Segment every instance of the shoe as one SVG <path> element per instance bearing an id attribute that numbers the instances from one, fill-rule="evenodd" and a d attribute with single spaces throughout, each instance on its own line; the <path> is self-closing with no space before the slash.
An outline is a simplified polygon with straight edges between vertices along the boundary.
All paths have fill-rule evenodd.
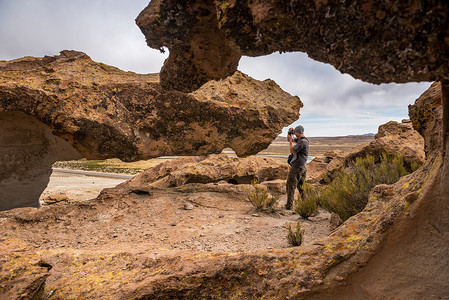
<path id="1" fill-rule="evenodd" d="M 292 205 L 290 204 L 286 204 L 285 207 L 286 210 L 291 210 L 292 209 Z"/>

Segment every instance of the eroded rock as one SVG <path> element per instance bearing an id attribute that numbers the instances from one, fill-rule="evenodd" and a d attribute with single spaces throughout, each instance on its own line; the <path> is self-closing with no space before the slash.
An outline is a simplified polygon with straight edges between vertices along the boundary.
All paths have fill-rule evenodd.
<path id="1" fill-rule="evenodd" d="M 239 72 L 224 80 L 209 83 L 194 93 L 189 94 L 165 91 L 160 87 L 158 74 L 143 75 L 122 71 L 116 68 L 92 61 L 86 54 L 74 51 L 62 51 L 59 56 L 39 58 L 28 57 L 7 62 L 0 62 L 0 210 L 26 206 L 38 206 L 39 196 L 47 185 L 51 171 L 51 165 L 57 160 L 67 160 L 85 157 L 89 159 L 119 158 L 125 161 L 131 161 L 166 155 L 202 155 L 221 152 L 226 147 L 233 148 L 238 156 L 247 156 L 265 149 L 280 132 L 283 127 L 297 119 L 299 110 L 302 104 L 299 98 L 282 91 L 278 85 L 271 80 L 257 81 Z"/>
<path id="2" fill-rule="evenodd" d="M 218 183 L 224 181 L 231 184 L 250 184 L 253 182 L 259 182 L 272 181 L 286 178 L 288 173 L 289 168 L 287 164 L 273 159 L 261 157 L 236 158 L 230 157 L 224 154 L 202 157 L 184 158 L 168 161 L 147 170 L 137 175 L 131 180 L 121 184 L 117 187 L 138 188 L 146 187 L 153 188 L 165 188 L 182 186 L 191 183 L 198 183 L 202 184 L 213 183 Z"/>
<path id="3" fill-rule="evenodd" d="M 161 49 L 166 46 L 170 51 L 170 56 L 166 61 L 161 72 L 162 83 L 164 87 L 185 91 L 194 90 L 210 79 L 222 78 L 232 74 L 241 55 L 254 56 L 266 55 L 277 51 L 282 52 L 298 51 L 305 52 L 313 59 L 331 64 L 341 71 L 361 80 L 374 83 L 447 80 L 449 72 L 447 60 L 449 53 L 449 4 L 442 1 L 391 1 L 387 3 L 347 1 L 342 2 L 322 1 L 293 1 L 287 2 L 278 0 L 260 1 L 214 1 L 200 0 L 183 2 L 154 0 L 140 14 L 136 20 L 150 47 Z"/>
<path id="4" fill-rule="evenodd" d="M 39 207 L 39 197 L 48 184 L 51 173 L 51 168 L 53 163 L 58 160 L 68 160 L 81 158 L 81 155 L 75 150 L 64 140 L 52 134 L 52 129 L 37 119 L 22 112 L 5 112 L 0 110 L 0 211 L 20 207 Z"/>
<path id="5" fill-rule="evenodd" d="M 208 83 L 205 87 L 191 94 L 164 91 L 160 86 L 158 73 L 145 75 L 122 71 L 116 68 L 92 61 L 85 53 L 63 50 L 59 56 L 39 58 L 28 57 L 8 62 L 0 62 L 0 112 L 11 111 L 21 111 L 36 118 L 52 128 L 53 134 L 64 139 L 85 157 L 91 159 L 119 158 L 125 161 L 129 161 L 167 155 L 202 155 L 221 152 L 225 147 L 233 148 L 239 156 L 251 155 L 265 149 L 280 132 L 283 127 L 297 119 L 299 110 L 302 105 L 300 99 L 283 91 L 271 80 L 257 81 L 240 72 L 222 81 Z"/>

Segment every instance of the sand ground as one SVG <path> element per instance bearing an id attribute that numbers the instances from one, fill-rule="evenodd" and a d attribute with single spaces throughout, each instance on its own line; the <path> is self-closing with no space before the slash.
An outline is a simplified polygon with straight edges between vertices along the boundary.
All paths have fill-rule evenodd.
<path id="1" fill-rule="evenodd" d="M 79 174 L 61 172 L 57 171 L 53 171 L 49 183 L 40 198 L 42 205 L 42 200 L 51 195 L 65 195 L 72 201 L 83 201 L 96 198 L 103 189 L 113 187 L 127 180 L 131 176 L 122 175 L 123 178 L 114 178 L 102 176 L 82 175 L 85 174 L 94 174 L 91 172 L 84 172 L 80 171 Z"/>
<path id="2" fill-rule="evenodd" d="M 144 246 L 148 249 L 159 249 L 213 251 L 247 251 L 270 248 L 289 248 L 286 224 L 295 225 L 299 220 L 304 231 L 304 244 L 310 244 L 330 233 L 330 213 L 320 209 L 317 215 L 306 220 L 301 219 L 299 215 L 283 209 L 286 201 L 286 195 L 281 195 L 276 211 L 270 214 L 257 212 L 242 193 L 191 193 L 171 195 L 162 191 L 152 196 L 138 195 L 131 196 L 128 200 L 120 200 L 110 208 L 88 201 L 97 197 L 103 189 L 115 187 L 133 176 L 128 174 L 115 174 L 120 178 L 112 178 L 107 175 L 93 176 L 89 173 L 65 173 L 54 171 L 47 187 L 41 197 L 41 201 L 50 195 L 59 194 L 67 195 L 69 202 L 85 201 L 91 205 L 98 206 L 98 210 L 93 211 L 82 217 L 93 220 L 87 226 L 78 219 L 70 217 L 70 222 L 65 219 L 64 224 L 72 224 L 77 237 L 76 246 L 71 238 L 66 241 L 58 239 L 58 243 L 67 247 L 83 247 L 111 243 L 108 248 L 118 241 L 137 247 Z M 110 160 L 94 163 L 100 170 L 143 170 L 163 161 L 156 159 L 132 164 L 125 164 L 117 160 Z M 288 144 L 284 142 L 276 142 L 263 152 L 269 155 L 277 155 L 287 153 Z M 331 150 L 342 146 L 341 141 L 331 140 L 324 148 Z M 35 241 L 38 247 L 55 247 L 54 241 L 46 243 Z M 58 222 L 53 229 L 55 234 L 62 230 L 70 230 L 66 225 L 60 227 Z M 186 203 L 192 203 L 194 208 L 188 211 L 183 208 Z M 344 147 L 353 146 L 361 141 L 351 143 L 345 140 Z M 81 162 L 81 166 L 92 164 L 91 161 Z M 32 241 L 35 235 L 30 231 L 29 237 Z M 125 210 L 119 206 L 124 204 Z M 75 162 L 75 168 L 80 163 Z M 86 230 L 80 231 L 80 226 Z M 55 206 L 65 205 L 61 203 Z"/>
<path id="3" fill-rule="evenodd" d="M 298 215 L 284 209 L 287 195 L 282 195 L 274 213 L 260 213 L 248 202 L 243 193 L 207 193 L 178 195 L 174 196 L 162 192 L 149 198 L 144 195 L 135 195 L 128 200 L 117 200 L 119 206 L 127 202 L 129 213 L 124 213 L 121 208 L 104 208 L 91 216 L 87 214 L 83 218 L 105 218 L 107 214 L 114 222 L 110 223 L 111 228 L 100 222 L 94 222 L 88 226 L 83 223 L 83 230 L 75 230 L 77 235 L 76 247 L 90 247 L 100 238 L 105 244 L 110 234 L 139 247 L 150 242 L 147 249 L 159 249 L 237 252 L 271 248 L 290 248 L 287 238 L 288 230 L 285 225 L 291 224 L 294 229 L 297 221 L 300 221 L 304 234 L 303 244 L 310 244 L 330 233 L 330 214 L 323 210 L 308 220 L 303 220 Z M 53 172 L 47 188 L 42 195 L 41 199 L 53 194 L 64 194 L 69 198 L 69 202 L 81 201 L 94 204 L 90 199 L 95 199 L 103 189 L 115 186 L 128 179 L 91 176 L 76 174 Z M 73 247 L 71 238 L 66 241 L 58 239 L 59 246 Z M 193 208 L 190 212 L 184 209 L 185 202 L 193 204 Z M 67 226 L 53 228 L 55 235 L 61 230 L 68 230 Z M 56 245 L 39 242 L 39 247 L 52 247 Z M 65 206 L 64 202 L 55 206 Z M 122 230 L 127 235 L 121 236 Z M 132 236 L 128 235 L 131 228 Z M 30 234 L 32 241 L 34 234 Z"/>

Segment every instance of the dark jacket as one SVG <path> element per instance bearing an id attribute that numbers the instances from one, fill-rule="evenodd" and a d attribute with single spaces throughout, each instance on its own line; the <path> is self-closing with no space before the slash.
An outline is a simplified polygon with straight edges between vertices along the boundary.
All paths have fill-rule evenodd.
<path id="1" fill-rule="evenodd" d="M 304 168 L 306 164 L 308 158 L 309 148 L 309 142 L 307 138 L 303 137 L 295 143 L 297 144 L 293 146 L 293 151 L 294 151 L 292 160 L 290 164 L 295 167 L 300 168 Z"/>

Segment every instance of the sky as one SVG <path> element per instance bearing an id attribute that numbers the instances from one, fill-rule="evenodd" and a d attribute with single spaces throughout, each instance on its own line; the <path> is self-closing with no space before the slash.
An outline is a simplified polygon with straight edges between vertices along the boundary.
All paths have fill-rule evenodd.
<path id="1" fill-rule="evenodd" d="M 143 35 L 135 23 L 135 18 L 149 4 L 148 0 L 0 0 L 0 60 L 9 60 L 26 56 L 40 57 L 57 55 L 62 50 L 75 50 L 84 52 L 94 60 L 117 67 L 123 70 L 139 73 L 158 73 L 169 52 L 163 54 L 147 46 Z M 378 126 L 391 120 L 398 121 L 408 118 L 408 105 L 413 103 L 432 83 L 427 82 L 419 83 L 374 85 L 357 80 L 346 74 L 342 74 L 330 65 L 314 61 L 304 53 L 276 53 L 257 58 L 243 57 L 240 61 L 238 69 L 258 80 L 272 79 L 284 90 L 299 97 L 304 104 L 298 120 L 283 129 L 282 136 L 286 134 L 288 127 L 294 127 L 298 124 L 305 126 L 305 136 L 340 136 L 373 133 L 377 132 Z"/>

